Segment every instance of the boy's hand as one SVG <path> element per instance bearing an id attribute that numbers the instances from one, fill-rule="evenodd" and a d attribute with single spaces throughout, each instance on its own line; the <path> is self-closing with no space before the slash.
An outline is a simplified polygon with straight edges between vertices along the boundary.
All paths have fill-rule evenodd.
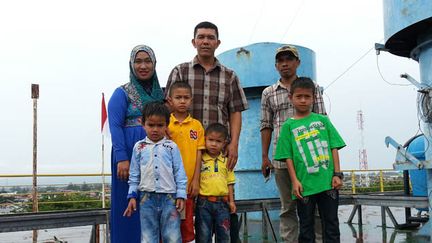
<path id="1" fill-rule="evenodd" d="M 229 202 L 230 213 L 236 213 L 236 206 L 234 201 L 230 201 L 232 202 Z"/>
<path id="2" fill-rule="evenodd" d="M 184 199 L 180 198 L 177 198 L 176 201 L 176 208 L 178 212 L 181 212 L 184 208 Z"/>
<path id="3" fill-rule="evenodd" d="M 130 217 L 136 210 L 136 200 L 135 198 L 131 198 L 129 201 L 128 206 L 124 212 L 123 216 Z"/>
<path id="4" fill-rule="evenodd" d="M 199 180 L 197 180 L 193 179 L 191 183 L 189 184 L 188 188 L 188 192 L 187 192 L 192 198 L 196 197 L 199 193 L 200 186 L 199 185 Z"/>
<path id="5" fill-rule="evenodd" d="M 228 162 L 227 164 L 228 170 L 231 171 L 233 170 L 237 162 L 238 156 L 238 144 L 231 143 L 226 147 L 227 151 Z"/>
<path id="6" fill-rule="evenodd" d="M 126 160 L 122 161 L 119 161 L 117 164 L 117 178 L 121 180 L 126 181 L 129 179 L 129 173 L 130 161 Z"/>
<path id="7" fill-rule="evenodd" d="M 292 191 L 295 196 L 299 199 L 303 199 L 302 195 L 301 195 L 303 191 L 303 188 L 301 184 L 298 180 L 297 180 L 292 183 Z"/>
<path id="8" fill-rule="evenodd" d="M 332 181 L 332 188 L 338 190 L 342 187 L 343 183 L 343 181 L 337 176 L 333 176 Z"/>

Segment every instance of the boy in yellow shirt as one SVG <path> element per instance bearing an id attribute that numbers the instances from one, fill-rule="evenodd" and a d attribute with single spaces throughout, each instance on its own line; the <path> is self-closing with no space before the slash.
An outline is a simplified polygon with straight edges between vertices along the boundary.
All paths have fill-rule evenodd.
<path id="1" fill-rule="evenodd" d="M 197 199 L 197 205 L 195 215 L 196 243 L 203 243 L 212 242 L 212 229 L 214 228 L 216 235 L 217 242 L 230 242 L 230 213 L 236 213 L 236 206 L 234 202 L 234 190 L 235 176 L 233 171 L 228 170 L 227 165 L 227 158 L 223 155 L 222 151 L 227 142 L 228 135 L 228 131 L 226 127 L 219 123 L 213 123 L 206 128 L 205 135 L 205 140 L 206 150 L 202 157 L 199 195 Z"/>
<path id="2" fill-rule="evenodd" d="M 181 226 L 182 242 L 189 242 L 195 239 L 193 219 L 194 198 L 198 195 L 199 189 L 201 150 L 205 149 L 204 134 L 204 129 L 199 121 L 191 117 L 188 110 L 192 102 L 192 90 L 190 85 L 186 82 L 174 82 L 170 88 L 168 100 L 172 111 L 168 128 L 170 132 L 171 139 L 177 144 L 181 154 L 185 171 L 188 179 L 187 192 L 187 199 L 185 205 L 185 219 L 181 221 Z"/>

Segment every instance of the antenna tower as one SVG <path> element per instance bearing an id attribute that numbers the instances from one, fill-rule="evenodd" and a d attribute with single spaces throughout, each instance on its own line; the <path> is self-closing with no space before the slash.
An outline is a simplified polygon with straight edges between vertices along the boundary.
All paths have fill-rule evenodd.
<path id="1" fill-rule="evenodd" d="M 357 111 L 357 116 L 358 128 L 360 132 L 361 142 L 360 148 L 359 151 L 359 169 L 362 170 L 368 170 L 367 155 L 367 154 L 364 143 L 364 118 L 362 110 L 358 110 L 360 111 Z"/>
<path id="2" fill-rule="evenodd" d="M 357 112 L 357 116 L 358 128 L 360 132 L 361 142 L 359 150 L 359 169 L 362 170 L 368 170 L 367 153 L 365 148 L 364 139 L 364 118 L 362 110 L 358 110 Z M 369 177 L 367 173 L 366 174 L 366 175 L 360 177 L 360 180 L 363 185 L 369 186 Z"/>

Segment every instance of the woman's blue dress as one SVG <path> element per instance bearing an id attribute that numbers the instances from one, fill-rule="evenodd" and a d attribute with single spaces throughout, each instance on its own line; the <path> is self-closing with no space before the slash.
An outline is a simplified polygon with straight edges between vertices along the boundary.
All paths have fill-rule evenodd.
<path id="1" fill-rule="evenodd" d="M 142 51 L 146 52 L 150 57 L 155 68 L 156 60 L 153 50 L 149 47 L 144 45 L 139 45 L 132 50 L 129 64 L 130 72 L 130 82 L 123 85 L 117 88 L 112 95 L 108 104 L 108 117 L 112 143 L 111 162 L 111 204 L 110 229 L 111 243 L 139 243 L 141 236 L 140 221 L 138 207 L 136 212 L 130 217 L 124 217 L 123 214 L 128 205 L 127 195 L 129 186 L 127 181 L 117 179 L 117 163 L 120 161 L 130 161 L 132 154 L 132 150 L 136 142 L 145 138 L 146 134 L 141 123 L 143 106 L 149 102 L 163 100 L 163 92 L 161 88 L 155 71 L 150 80 L 142 81 L 137 80 L 133 67 L 134 60 L 137 54 Z"/>
<path id="2" fill-rule="evenodd" d="M 117 162 L 119 161 L 131 159 L 132 151 L 134 144 L 145 137 L 146 133 L 141 125 L 133 126 L 125 126 L 125 116 L 126 118 L 129 104 L 125 90 L 119 87 L 114 92 L 108 105 L 109 120 L 110 128 L 113 144 L 111 155 L 111 169 L 112 173 L 111 188 L 111 242 L 115 243 L 120 242 L 140 242 L 140 228 L 139 213 L 135 213 L 130 217 L 124 217 L 123 213 L 128 204 L 127 196 L 129 187 L 127 181 L 122 181 L 117 178 Z"/>

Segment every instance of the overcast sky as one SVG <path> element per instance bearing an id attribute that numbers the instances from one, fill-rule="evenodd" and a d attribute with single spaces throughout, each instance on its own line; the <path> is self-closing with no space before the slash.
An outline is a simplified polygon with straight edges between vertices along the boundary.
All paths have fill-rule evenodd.
<path id="1" fill-rule="evenodd" d="M 31 83 L 38 83 L 40 87 L 40 98 L 38 102 L 38 149 L 39 173 L 97 173 L 101 171 L 101 158 L 100 111 L 101 93 L 105 92 L 107 101 L 116 87 L 128 81 L 128 62 L 130 51 L 136 44 L 147 44 L 154 49 L 158 62 L 156 67 L 161 84 L 164 86 L 170 71 L 176 64 L 191 60 L 196 53 L 191 43 L 194 25 L 207 19 L 219 26 L 221 44 L 216 54 L 235 48 L 258 42 L 275 42 L 295 44 L 310 48 L 316 53 L 317 81 L 323 88 L 333 84 L 325 90 L 325 103 L 330 117 L 349 146 L 341 151 L 341 169 L 357 169 L 360 138 L 356 117 L 359 109 L 364 110 L 364 136 L 368 157 L 369 168 L 391 168 L 396 150 L 385 148 L 384 139 L 389 134 L 402 144 L 419 131 L 416 104 L 416 89 L 412 86 L 388 85 L 378 73 L 376 51 L 369 51 L 376 42 L 384 42 L 382 1 L 373 0 L 353 1 L 340 0 L 320 1 L 305 0 L 249 1 L 25 1 L 17 0 L 0 2 L 0 112 L 0 174 L 32 173 L 32 101 L 30 95 Z M 418 63 L 412 60 L 383 53 L 378 58 L 379 68 L 386 82 L 407 84 L 399 75 L 406 72 L 419 80 Z M 109 159 L 110 143 L 106 138 L 106 170 L 109 171 Z M 368 54 L 336 81 L 340 75 L 366 53 Z"/>

